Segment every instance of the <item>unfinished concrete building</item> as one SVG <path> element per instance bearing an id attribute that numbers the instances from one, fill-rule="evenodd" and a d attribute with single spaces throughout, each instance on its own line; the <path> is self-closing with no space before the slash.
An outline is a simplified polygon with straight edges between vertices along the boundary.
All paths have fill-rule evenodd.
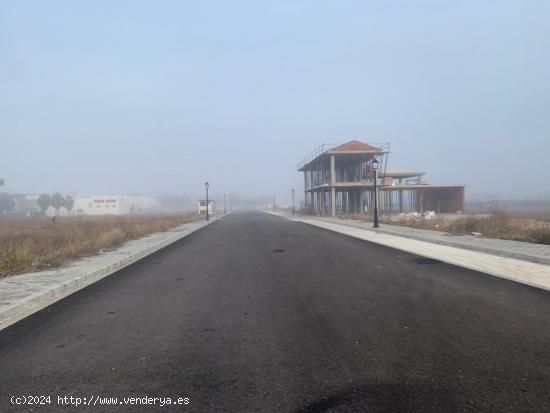
<path id="1" fill-rule="evenodd" d="M 388 167 L 389 144 L 368 144 L 354 140 L 340 145 L 322 144 L 298 165 L 298 171 L 304 172 L 304 181 L 305 209 L 310 213 L 325 215 L 340 215 L 372 212 L 374 205 L 374 176 L 373 159 L 378 160 L 378 211 L 383 214 L 432 211 L 439 213 L 458 213 L 464 210 L 464 185 L 431 185 L 423 181 L 424 172 L 406 171 Z"/>

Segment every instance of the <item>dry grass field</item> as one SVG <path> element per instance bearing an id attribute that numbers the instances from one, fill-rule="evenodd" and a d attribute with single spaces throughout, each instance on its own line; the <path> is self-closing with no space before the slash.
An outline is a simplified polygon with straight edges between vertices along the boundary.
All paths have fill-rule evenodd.
<path id="1" fill-rule="evenodd" d="M 420 217 L 402 216 L 381 216 L 380 222 L 387 224 L 442 231 L 455 235 L 471 234 L 472 232 L 479 233 L 484 237 L 529 242 L 550 245 L 550 222 L 548 214 L 531 215 L 527 216 L 518 213 L 500 212 L 494 212 L 489 214 L 477 215 L 462 215 L 444 216 L 440 218 L 424 219 Z M 372 215 L 349 215 L 348 218 L 368 221 L 372 221 Z"/>
<path id="2" fill-rule="evenodd" d="M 470 234 L 473 232 L 482 234 L 485 237 L 530 242 L 550 245 L 550 223 L 545 220 L 531 217 L 526 217 L 499 212 L 493 213 L 481 216 L 471 215 L 465 215 L 457 219 L 433 218 L 429 220 L 425 220 L 421 218 L 411 219 L 384 219 L 382 222 L 389 224 L 409 226 L 417 228 L 437 230 L 456 235 Z"/>
<path id="3" fill-rule="evenodd" d="M 197 214 L 167 214 L 132 216 L 72 217 L 62 217 L 54 224 L 51 219 L 46 217 L 20 218 L 0 216 L 0 277 L 27 272 L 37 271 L 58 266 L 69 260 L 98 253 L 104 250 L 114 248 L 129 240 L 137 239 L 156 232 L 165 231 L 187 222 L 198 220 Z"/>

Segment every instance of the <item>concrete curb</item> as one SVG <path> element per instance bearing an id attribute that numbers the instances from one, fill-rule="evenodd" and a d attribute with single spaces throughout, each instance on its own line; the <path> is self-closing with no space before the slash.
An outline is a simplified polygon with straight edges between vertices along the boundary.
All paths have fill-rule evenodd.
<path id="1" fill-rule="evenodd" d="M 82 273 L 79 273 L 79 263 L 75 262 L 70 268 L 60 271 L 69 271 L 74 274 L 48 288 L 38 288 L 30 283 L 27 291 L 32 291 L 31 295 L 23 296 L 14 302 L 2 303 L 4 308 L 0 308 L 0 330 L 42 309 L 67 296 L 116 272 L 180 240 L 214 222 L 218 219 L 214 218 L 208 222 L 202 221 L 185 224 L 163 233 L 156 233 L 138 240 L 128 242 L 154 240 L 154 237 L 174 231 L 176 235 L 165 237 L 144 247 L 128 253 L 122 251 L 127 247 L 128 243 L 116 250 L 108 253 L 106 256 L 121 255 L 121 258 L 112 260 L 107 264 L 91 270 L 81 269 Z M 39 278 L 45 273 L 30 273 L 3 278 L 2 282 L 8 284 L 16 284 L 13 280 L 16 276 L 18 282 L 27 280 L 32 281 L 32 277 Z"/>

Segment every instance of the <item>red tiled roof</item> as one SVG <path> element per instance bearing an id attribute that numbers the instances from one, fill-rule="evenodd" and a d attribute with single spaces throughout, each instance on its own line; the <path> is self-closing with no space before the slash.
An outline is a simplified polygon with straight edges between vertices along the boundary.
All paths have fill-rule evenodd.
<path id="1" fill-rule="evenodd" d="M 382 150 L 373 146 L 356 140 L 353 140 L 348 142 L 331 149 L 329 152 L 382 152 Z"/>

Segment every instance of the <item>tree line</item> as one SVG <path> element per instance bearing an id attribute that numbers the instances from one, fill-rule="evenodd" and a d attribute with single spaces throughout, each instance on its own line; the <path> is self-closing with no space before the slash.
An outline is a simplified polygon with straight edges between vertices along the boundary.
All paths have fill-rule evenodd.
<path id="1" fill-rule="evenodd" d="M 72 209 L 74 205 L 74 199 L 70 196 L 64 196 L 59 193 L 55 193 L 51 195 L 44 193 L 39 196 L 37 200 L 37 204 L 43 214 L 45 214 L 47 209 L 51 207 L 55 209 L 57 215 L 59 215 L 60 208 L 64 207 L 68 210 Z M 16 204 L 16 198 L 11 194 L 7 192 L 2 192 L 0 195 L 0 214 L 9 213 L 15 210 Z M 0 178 L 0 186 L 3 186 L 5 183 L 4 179 Z"/>
<path id="2" fill-rule="evenodd" d="M 59 211 L 61 207 L 65 207 L 68 211 L 72 209 L 74 205 L 74 199 L 70 196 L 63 197 L 60 193 L 54 193 L 53 195 L 45 194 L 45 193 L 40 195 L 37 201 L 39 207 L 44 214 L 49 207 L 53 207 L 56 211 L 56 215 L 59 215 Z"/>

